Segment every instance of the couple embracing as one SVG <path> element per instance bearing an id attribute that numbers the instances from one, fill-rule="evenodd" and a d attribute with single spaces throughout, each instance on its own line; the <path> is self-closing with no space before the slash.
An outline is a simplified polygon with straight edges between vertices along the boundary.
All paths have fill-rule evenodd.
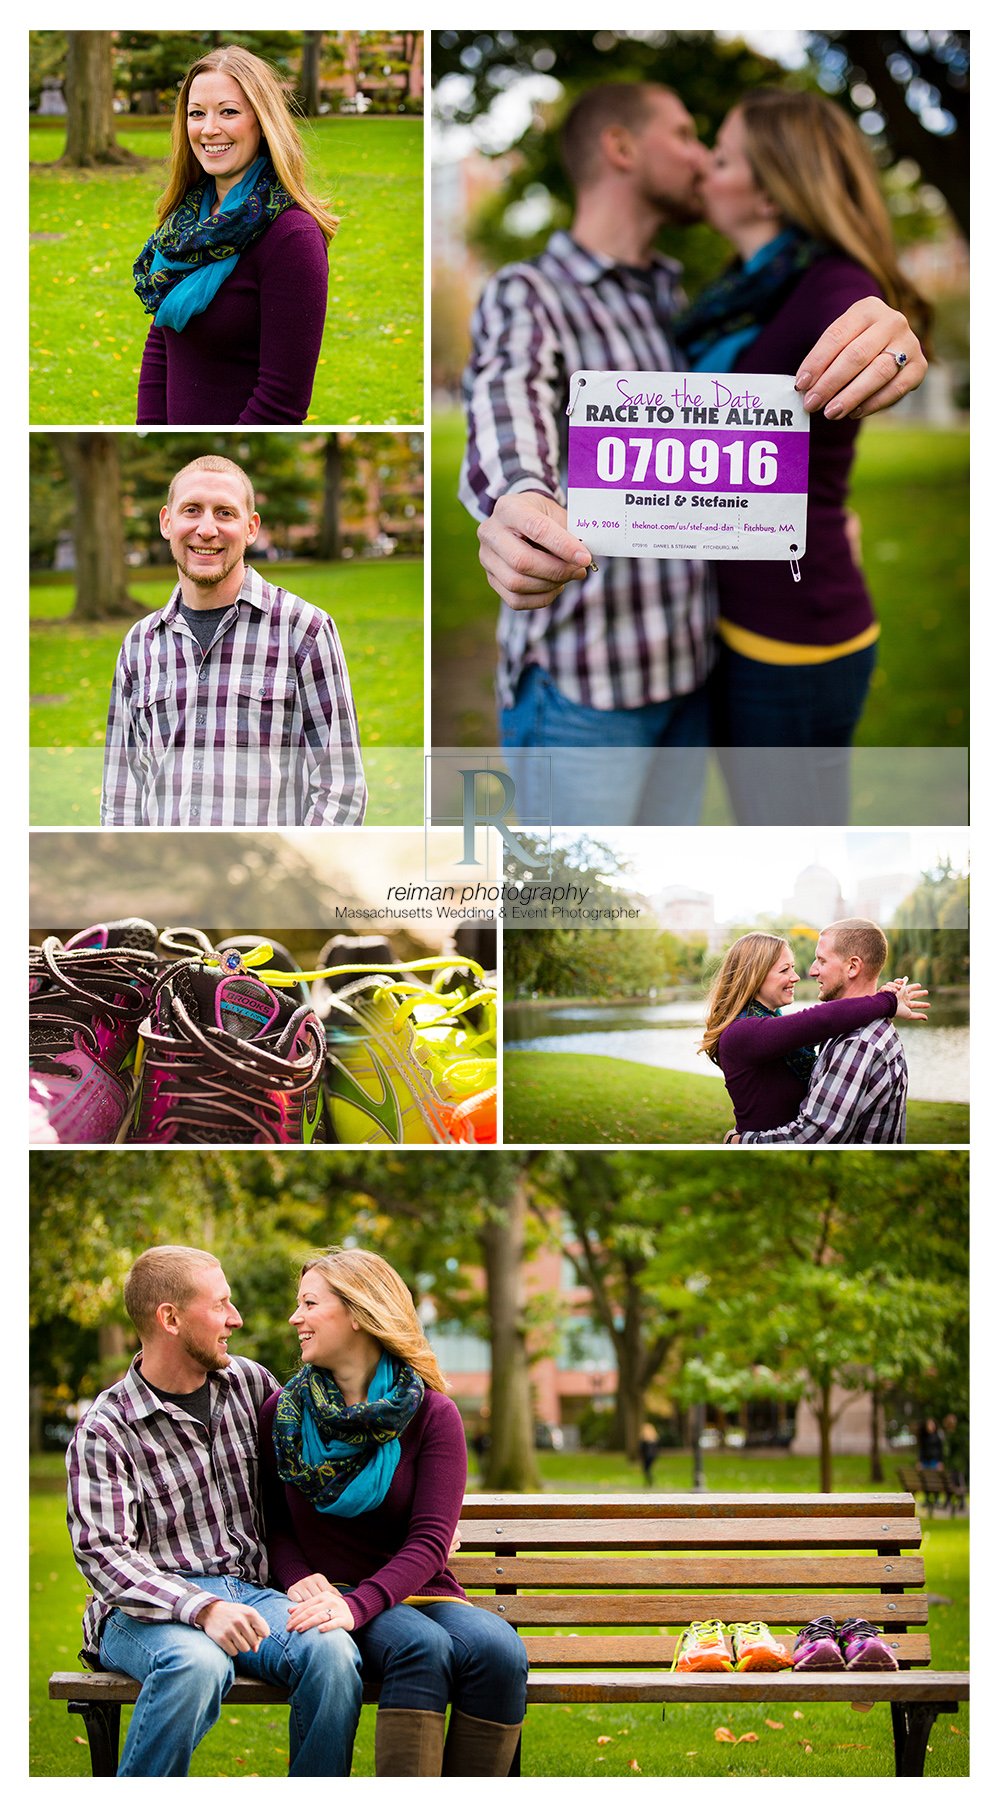
<path id="1" fill-rule="evenodd" d="M 505 1621 L 469 1602 L 449 1567 L 467 1478 L 463 1426 L 401 1278 L 381 1257 L 363 1250 L 326 1250 L 303 1263 L 293 1324 L 300 1338 L 303 1365 L 283 1388 L 261 1364 L 228 1352 L 229 1337 L 243 1324 L 219 1261 L 203 1249 L 159 1245 L 138 1256 L 125 1281 L 125 1304 L 142 1346 L 125 1376 L 101 1395 L 81 1421 L 68 1452 L 70 1532 L 78 1564 L 92 1591 L 84 1619 L 84 1657 L 97 1667 L 125 1672 L 141 1684 L 117 1774 L 124 1776 L 186 1776 L 196 1746 L 217 1720 L 236 1673 L 288 1690 L 290 1776 L 348 1776 L 363 1689 L 377 1697 L 376 1775 L 508 1775 L 526 1706 L 527 1658 L 521 1639 Z"/>
<path id="2" fill-rule="evenodd" d="M 754 931 L 739 938 L 725 954 L 709 998 L 705 1031 L 700 1048 L 722 1071 L 737 1121 L 725 1142 L 779 1143 L 903 1143 L 906 1135 L 907 1063 L 893 1020 L 926 1020 L 926 990 L 908 979 L 880 981 L 889 948 L 881 927 L 865 918 L 844 918 L 820 933 L 810 974 L 817 983 L 821 1002 L 787 1017 L 782 1012 L 792 1004 L 798 977 L 790 944 L 775 935 Z"/>

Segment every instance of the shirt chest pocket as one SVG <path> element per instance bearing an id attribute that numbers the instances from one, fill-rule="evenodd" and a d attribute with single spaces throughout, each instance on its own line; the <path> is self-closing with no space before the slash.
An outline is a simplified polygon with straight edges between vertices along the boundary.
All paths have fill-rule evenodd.
<path id="1" fill-rule="evenodd" d="M 139 688 L 136 721 L 138 736 L 150 750 L 157 753 L 162 752 L 172 739 L 177 721 L 177 706 L 176 685 L 173 679 L 163 674 L 153 673 L 142 681 Z"/>
<path id="2" fill-rule="evenodd" d="M 242 678 L 236 682 L 232 696 L 237 744 L 243 746 L 283 742 L 291 727 L 296 704 L 296 683 L 294 673 L 286 669 L 257 678 Z"/>

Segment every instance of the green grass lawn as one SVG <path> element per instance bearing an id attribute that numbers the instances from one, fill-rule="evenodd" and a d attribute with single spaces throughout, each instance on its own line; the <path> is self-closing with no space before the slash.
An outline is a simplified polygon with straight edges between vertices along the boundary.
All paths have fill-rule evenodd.
<path id="1" fill-rule="evenodd" d="M 965 746 L 968 740 L 969 586 L 968 555 L 968 434 L 874 421 L 865 425 L 854 475 L 852 502 L 862 521 L 865 570 L 882 626 L 878 667 L 858 738 L 860 746 Z M 434 528 L 433 672 L 434 742 L 441 746 L 497 744 L 492 694 L 496 600 L 479 566 L 475 525 L 455 496 L 465 431 L 461 413 L 444 409 L 434 415 L 432 445 Z"/>
<path id="2" fill-rule="evenodd" d="M 307 156 L 317 188 L 329 199 L 342 224 L 330 250 L 330 287 L 326 327 L 308 421 L 326 424 L 419 423 L 422 419 L 422 346 L 423 132 L 421 119 L 323 118 L 302 126 Z M 135 419 L 137 379 L 148 320 L 133 292 L 132 264 L 155 223 L 155 199 L 164 186 L 164 160 L 169 150 L 169 121 L 123 124 L 118 142 L 147 161 L 135 167 L 82 173 L 34 167 L 31 176 L 30 418 L 33 424 L 132 424 Z M 64 133 L 60 124 L 34 124 L 30 133 L 30 156 L 36 165 L 52 164 L 62 153 Z"/>
<path id="3" fill-rule="evenodd" d="M 503 1111 L 504 1138 L 507 1143 L 564 1145 L 590 1143 L 720 1143 L 734 1122 L 726 1088 L 710 1076 L 693 1075 L 602 1055 L 516 1050 L 504 1056 Z M 966 1143 L 969 1137 L 968 1105 L 909 1101 L 907 1115 L 908 1143 Z"/>
<path id="4" fill-rule="evenodd" d="M 369 824 L 411 824 L 419 820 L 422 807 L 423 679 L 423 565 L 421 560 L 374 560 L 331 564 L 290 562 L 264 568 L 264 574 L 332 614 L 343 642 L 357 708 L 370 795 Z M 53 826 L 86 826 L 98 823 L 106 715 L 115 662 L 124 633 L 141 614 L 167 601 L 175 578 L 171 568 L 139 573 L 129 584 L 137 605 L 134 617 L 97 624 L 76 624 L 69 618 L 74 593 L 70 578 L 47 578 L 30 589 L 30 654 L 31 824 Z"/>
<path id="5" fill-rule="evenodd" d="M 859 1714 L 848 1707 L 737 1705 L 724 1714 L 710 1705 L 582 1705 L 530 1708 L 524 1743 L 525 1776 L 743 1776 L 798 1777 L 893 1775 L 892 1743 L 887 1710 Z M 79 1621 L 85 1590 L 73 1564 L 64 1521 L 62 1463 L 48 1456 L 32 1464 L 30 1601 L 30 1773 L 34 1776 L 89 1776 L 88 1756 L 80 1721 L 46 1696 L 47 1676 L 55 1669 L 78 1669 Z M 968 1611 L 969 1528 L 967 1519 L 925 1521 L 923 1547 L 930 1595 L 930 1634 L 935 1667 L 966 1670 L 969 1660 Z M 257 1709 L 225 1710 L 219 1723 L 197 1750 L 192 1774 L 203 1776 L 282 1775 L 286 1764 L 286 1710 Z M 724 1451 L 705 1453 L 706 1484 L 714 1491 L 801 1492 L 817 1487 L 815 1458 Z M 545 1453 L 539 1455 L 545 1488 L 564 1492 L 635 1491 L 638 1473 L 620 1455 Z M 927 1776 L 962 1776 L 968 1772 L 968 1707 L 941 1717 L 935 1725 L 927 1761 Z M 658 1460 L 654 1493 L 689 1489 L 691 1456 L 671 1451 Z M 363 1710 L 352 1774 L 372 1776 L 374 1709 Z M 861 1492 L 870 1487 L 863 1458 L 836 1459 L 835 1489 Z M 715 1739 L 718 1726 L 758 1738 L 735 1746 Z M 898 1486 L 890 1453 L 884 1489 Z"/>

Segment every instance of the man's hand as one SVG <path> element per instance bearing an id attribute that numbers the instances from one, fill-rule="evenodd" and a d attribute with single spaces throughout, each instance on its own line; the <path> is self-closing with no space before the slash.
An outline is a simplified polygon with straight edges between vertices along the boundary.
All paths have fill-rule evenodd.
<path id="1" fill-rule="evenodd" d="M 198 1614 L 195 1623 L 231 1657 L 250 1651 L 256 1652 L 264 1638 L 269 1635 L 270 1629 L 265 1619 L 251 1606 L 219 1600 L 214 1600 Z"/>
<path id="2" fill-rule="evenodd" d="M 593 562 L 589 550 L 566 529 L 566 510 L 547 496 L 536 492 L 520 492 L 500 497 L 490 518 L 479 525 L 480 560 L 489 582 L 501 599 L 515 609 L 539 608 L 550 604 L 569 581 L 583 578 Z"/>
<path id="3" fill-rule="evenodd" d="M 353 1630 L 355 1623 L 347 1600 L 337 1589 L 328 1584 L 325 1589 L 296 1604 L 288 1614 L 287 1630 L 303 1632 L 314 1628 L 324 1632 L 338 1629 Z"/>
<path id="4" fill-rule="evenodd" d="M 894 404 L 921 383 L 928 367 L 926 358 L 904 315 L 875 296 L 858 300 L 831 324 L 802 362 L 794 382 L 807 412 L 823 411 L 827 419 L 862 418 Z M 898 353 L 906 353 L 906 361 L 901 368 L 895 359 Z"/>
<path id="5" fill-rule="evenodd" d="M 334 1588 L 326 1576 L 316 1571 L 290 1586 L 287 1592 L 289 1598 L 297 1603 L 306 1601 L 315 1596 L 326 1594 Z"/>

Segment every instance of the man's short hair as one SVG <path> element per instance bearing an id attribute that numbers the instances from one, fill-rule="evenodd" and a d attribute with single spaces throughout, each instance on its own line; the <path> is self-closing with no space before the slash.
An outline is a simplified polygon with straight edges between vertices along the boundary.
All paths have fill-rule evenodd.
<path id="1" fill-rule="evenodd" d="M 859 918 L 849 918 L 836 921 L 822 932 L 831 937 L 834 952 L 842 961 L 857 958 L 866 972 L 877 976 L 882 970 L 887 959 L 888 947 L 887 939 L 879 926 L 871 920 Z"/>
<path id="2" fill-rule="evenodd" d="M 141 1337 L 153 1328 L 158 1305 L 168 1302 L 180 1308 L 186 1306 L 197 1291 L 197 1270 L 207 1267 L 219 1267 L 218 1259 L 208 1251 L 184 1246 L 154 1246 L 137 1257 L 125 1279 L 124 1300 L 127 1313 Z"/>
<path id="3" fill-rule="evenodd" d="M 167 500 L 167 507 L 172 506 L 180 479 L 189 471 L 196 470 L 228 474 L 238 479 L 243 488 L 249 515 L 255 512 L 255 497 L 252 483 L 245 470 L 234 461 L 222 455 L 206 454 L 191 460 L 175 474 L 170 483 Z"/>
<path id="4" fill-rule="evenodd" d="M 662 94 L 673 94 L 673 90 L 656 83 L 623 81 L 603 84 L 589 89 L 576 100 L 562 124 L 559 141 L 561 159 L 574 191 L 584 186 L 596 169 L 600 135 L 608 126 L 619 125 L 636 133 L 647 123 L 655 96 Z"/>

